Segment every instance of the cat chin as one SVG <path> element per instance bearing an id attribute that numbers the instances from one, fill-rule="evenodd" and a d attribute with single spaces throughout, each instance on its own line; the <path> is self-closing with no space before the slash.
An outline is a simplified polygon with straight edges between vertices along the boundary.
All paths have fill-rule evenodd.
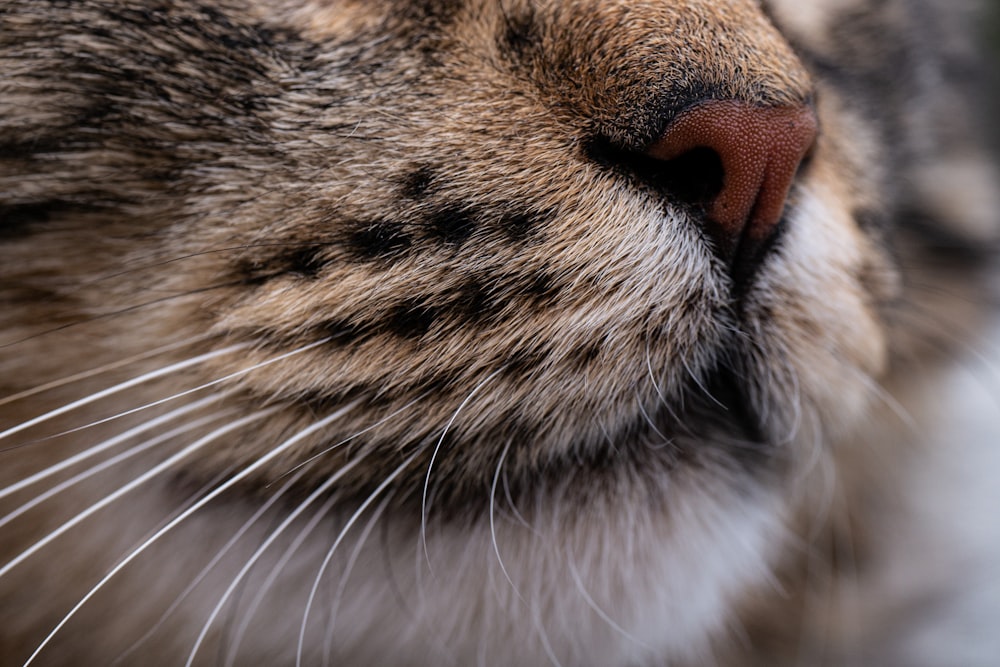
<path id="1" fill-rule="evenodd" d="M 323 603 L 312 607 L 303 653 L 306 664 L 319 661 L 331 618 L 331 599 L 336 607 L 334 664 L 424 665 L 437 659 L 443 664 L 475 664 L 486 655 L 492 664 L 633 665 L 661 665 L 665 657 L 701 665 L 710 658 L 711 642 L 736 630 L 728 613 L 742 597 L 769 586 L 770 563 L 786 541 L 784 505 L 781 496 L 738 471 L 722 467 L 687 470 L 640 484 L 624 479 L 594 481 L 588 493 L 581 493 L 581 480 L 571 480 L 530 509 L 517 508 L 506 499 L 483 494 L 480 505 L 495 509 L 470 522 L 440 522 L 431 517 L 422 532 L 419 513 L 372 505 L 350 529 L 325 568 L 321 567 L 337 534 L 321 528 L 283 569 L 280 595 L 282 614 L 259 614 L 268 620 L 242 636 L 240 656 L 285 655 L 294 650 L 309 592 L 319 571 L 323 573 Z M 382 526 L 355 551 L 371 520 L 382 511 Z M 355 510 L 348 506 L 329 523 L 343 527 Z M 190 615 L 191 632 L 198 632 L 207 610 Z M 219 531 L 220 514 L 204 519 L 204 531 Z M 235 531 L 245 518 L 236 508 L 228 517 Z M 282 549 L 275 545 L 273 557 L 259 568 L 265 575 Z M 222 591 L 216 589 L 203 600 L 214 604 Z M 246 590 L 254 591 L 259 581 L 252 580 Z"/>

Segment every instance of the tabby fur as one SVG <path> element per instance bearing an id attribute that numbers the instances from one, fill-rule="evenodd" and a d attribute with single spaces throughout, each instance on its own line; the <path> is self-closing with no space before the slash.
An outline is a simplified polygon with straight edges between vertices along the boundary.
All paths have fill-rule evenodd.
<path id="1" fill-rule="evenodd" d="M 972 3 L 925 0 L 162 0 L 3 0 L 0 11 L 0 397 L 0 664 L 273 665 L 655 665 L 906 664 L 920 636 L 914 619 L 955 589 L 879 597 L 894 530 L 920 493 L 910 475 L 931 448 L 921 441 L 945 371 L 990 315 L 989 271 L 1000 232 L 999 203 L 974 104 L 980 80 Z M 643 153 L 685 109 L 710 99 L 755 106 L 813 105 L 821 131 L 791 190 L 779 234 L 755 271 L 735 274 L 714 249 L 704 216 Z M 999 646 L 985 631 L 962 664 L 989 664 Z M 100 454 L 30 484 L 22 481 L 96 445 Z M 136 445 L 142 448 L 78 481 L 72 477 Z M 931 642 L 952 657 L 952 637 Z M 951 664 L 926 652 L 927 665 Z"/>

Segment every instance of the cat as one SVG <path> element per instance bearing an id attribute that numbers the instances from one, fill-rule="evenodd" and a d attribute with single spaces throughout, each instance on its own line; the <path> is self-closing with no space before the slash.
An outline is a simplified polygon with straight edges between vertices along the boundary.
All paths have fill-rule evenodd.
<path id="1" fill-rule="evenodd" d="M 996 594 L 970 600 L 958 579 L 974 569 L 956 525 L 970 505 L 920 477 L 943 451 L 932 446 L 947 373 L 989 322 L 1000 200 L 975 107 L 983 68 L 972 36 L 979 7 L 941 0 L 157 0 L 5 0 L 0 18 L 0 665 L 711 665 L 996 664 Z M 997 469 L 962 455 L 984 479 Z"/>

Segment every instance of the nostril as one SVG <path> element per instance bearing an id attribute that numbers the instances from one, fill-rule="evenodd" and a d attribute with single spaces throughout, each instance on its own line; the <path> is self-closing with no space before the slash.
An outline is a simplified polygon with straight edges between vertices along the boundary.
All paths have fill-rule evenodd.
<path id="1" fill-rule="evenodd" d="M 725 172 L 722 160 L 715 150 L 705 147 L 696 147 L 669 160 L 665 160 L 649 169 L 649 178 L 672 200 L 706 209 L 718 198 L 723 189 Z"/>
<path id="2" fill-rule="evenodd" d="M 703 216 L 722 191 L 724 183 L 724 171 L 722 159 L 715 150 L 705 147 L 696 147 L 671 159 L 658 159 L 637 151 L 621 148 L 602 138 L 596 138 L 585 144 L 584 151 L 588 158 L 604 167 L 624 173 L 658 193 L 672 204 L 686 205 Z"/>
<path id="3" fill-rule="evenodd" d="M 788 195 L 800 165 L 816 140 L 817 128 L 815 113 L 810 106 L 761 107 L 730 100 L 705 102 L 680 113 L 647 151 L 647 157 L 660 161 L 659 169 L 671 175 L 667 190 L 686 203 L 696 202 L 704 205 L 706 227 L 721 258 L 737 272 L 753 262 L 775 232 L 782 217 Z M 708 153 L 714 155 L 715 162 L 707 158 Z"/>

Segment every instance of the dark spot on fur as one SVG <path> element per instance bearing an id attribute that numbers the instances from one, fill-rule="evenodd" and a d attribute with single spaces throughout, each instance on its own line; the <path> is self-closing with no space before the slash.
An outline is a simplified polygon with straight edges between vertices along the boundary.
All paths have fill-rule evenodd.
<path id="1" fill-rule="evenodd" d="M 525 290 L 525 294 L 535 306 L 539 306 L 550 305 L 557 297 L 561 290 L 557 283 L 550 274 L 544 271 L 536 271 L 530 278 Z"/>
<path id="2" fill-rule="evenodd" d="M 536 422 L 526 419 L 522 413 L 515 411 L 510 411 L 499 420 L 500 426 L 495 435 L 498 436 L 497 441 L 508 442 L 515 451 L 519 449 L 530 450 L 536 441 L 540 430 Z"/>
<path id="3" fill-rule="evenodd" d="M 327 415 L 358 399 L 363 399 L 365 407 L 369 409 L 392 404 L 389 396 L 381 394 L 368 385 L 346 385 L 335 389 L 313 390 L 298 395 L 293 399 L 295 403 L 306 406 L 314 415 Z"/>
<path id="4" fill-rule="evenodd" d="M 348 235 L 347 244 L 353 255 L 360 260 L 387 259 L 396 257 L 404 253 L 411 246 L 411 239 L 404 231 L 401 224 L 387 221 L 376 221 L 364 223 L 357 223 Z"/>
<path id="5" fill-rule="evenodd" d="M 604 344 L 604 340 L 598 340 L 577 347 L 569 352 L 567 359 L 573 366 L 576 371 L 581 372 L 588 370 L 593 362 L 600 356 L 603 350 Z"/>
<path id="6" fill-rule="evenodd" d="M 58 153 L 66 148 L 66 135 L 62 136 L 40 136 L 22 140 L 8 140 L 0 145 L 0 158 L 7 160 L 22 160 L 27 161 L 36 159 L 41 155 Z M 63 131 L 68 134 L 68 129 Z"/>
<path id="7" fill-rule="evenodd" d="M 235 272 L 243 284 L 249 286 L 260 285 L 280 276 L 294 275 L 309 279 L 316 279 L 329 262 L 322 254 L 325 247 L 330 244 L 316 243 L 290 243 L 280 244 L 281 250 L 271 256 L 243 257 L 235 261 Z"/>
<path id="8" fill-rule="evenodd" d="M 462 387 L 463 381 L 460 372 L 449 372 L 437 369 L 434 374 L 420 377 L 411 383 L 406 383 L 404 387 L 406 392 L 413 395 L 438 397 L 451 395 L 457 387 Z"/>
<path id="9" fill-rule="evenodd" d="M 422 166 L 403 177 L 401 184 L 401 194 L 405 197 L 412 200 L 419 200 L 425 197 L 433 187 L 435 178 L 434 173 L 430 167 L 426 166 Z"/>
<path id="10" fill-rule="evenodd" d="M 551 212 L 535 212 L 523 210 L 519 211 L 507 211 L 501 218 L 499 224 L 504 233 L 513 241 L 520 242 L 528 239 L 546 222 L 554 216 Z"/>
<path id="11" fill-rule="evenodd" d="M 424 21 L 427 19 L 435 19 L 439 24 L 450 22 L 459 12 L 463 6 L 463 0 L 412 0 L 407 6 L 409 16 L 419 21 Z"/>
<path id="12" fill-rule="evenodd" d="M 502 361 L 503 375 L 523 381 L 527 376 L 531 375 L 546 364 L 549 356 L 546 350 L 537 345 L 533 347 L 526 347 L 514 350 Z"/>
<path id="13" fill-rule="evenodd" d="M 237 277 L 239 284 L 246 287 L 257 287 L 265 284 L 272 279 L 285 272 L 282 270 L 275 271 L 270 265 L 263 264 L 255 260 L 241 259 L 236 262 L 234 271 Z"/>
<path id="14" fill-rule="evenodd" d="M 386 321 L 386 330 L 400 337 L 407 339 L 417 339 L 423 337 L 439 317 L 438 309 L 415 300 L 409 300 L 393 309 Z"/>
<path id="15" fill-rule="evenodd" d="M 541 36 L 538 25 L 533 12 L 529 10 L 515 13 L 505 12 L 503 25 L 498 40 L 501 52 L 517 60 L 525 60 L 530 58 L 540 50 Z"/>
<path id="16" fill-rule="evenodd" d="M 898 226 L 897 232 L 919 246 L 922 252 L 933 256 L 936 262 L 947 262 L 954 268 L 970 269 L 983 267 L 996 261 L 996 246 L 964 235 L 954 225 L 923 212 L 910 209 L 901 211 L 895 218 Z"/>
<path id="17" fill-rule="evenodd" d="M 304 247 L 296 248 L 284 255 L 281 259 L 286 271 L 307 278 L 314 279 L 320 274 L 324 266 L 328 265 L 328 260 L 323 257 L 324 246 L 309 245 Z"/>
<path id="18" fill-rule="evenodd" d="M 9 239 L 28 235 L 34 226 L 46 224 L 58 218 L 73 216 L 77 217 L 100 211 L 100 208 L 90 205 L 58 200 L 35 202 L 29 204 L 7 205 L 0 205 L 0 239 Z"/>
<path id="19" fill-rule="evenodd" d="M 472 279 L 466 282 L 458 291 L 452 306 L 458 316 L 473 324 L 483 324 L 495 316 L 503 309 L 505 301 L 500 294 L 479 280 Z"/>
<path id="20" fill-rule="evenodd" d="M 475 212 L 460 206 L 450 205 L 434 212 L 427 221 L 428 229 L 433 235 L 449 245 L 461 245 L 472 235 L 476 227 Z"/>

